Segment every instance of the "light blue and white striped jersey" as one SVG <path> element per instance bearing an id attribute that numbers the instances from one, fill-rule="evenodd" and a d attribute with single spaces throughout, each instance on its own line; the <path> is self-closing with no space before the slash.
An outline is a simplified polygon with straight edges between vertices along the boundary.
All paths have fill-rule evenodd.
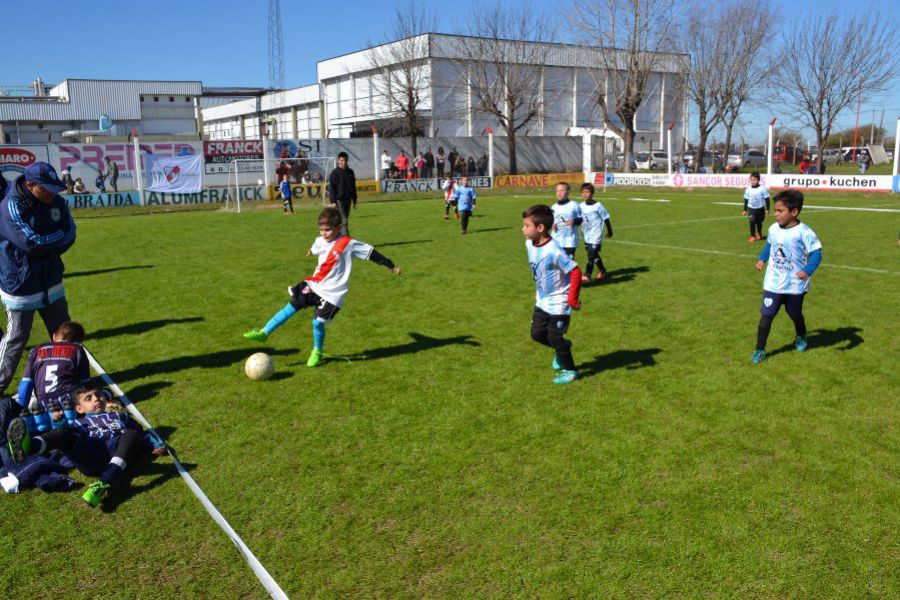
<path id="1" fill-rule="evenodd" d="M 453 193 L 453 197 L 458 200 L 457 210 L 461 212 L 464 211 L 472 211 L 477 197 L 474 188 L 470 187 L 465 187 L 460 185 L 456 187 Z"/>
<path id="2" fill-rule="evenodd" d="M 581 218 L 582 214 L 579 204 L 576 201 L 570 200 L 563 204 L 556 203 L 551 207 L 554 214 L 554 223 L 555 229 L 552 233 L 552 237 L 564 248 L 575 248 L 578 244 L 578 233 L 577 226 L 568 224 L 567 221 Z"/>
<path id="3" fill-rule="evenodd" d="M 602 243 L 604 235 L 604 221 L 610 217 L 602 203 L 596 201 L 590 204 L 583 202 L 580 205 L 583 220 L 581 225 L 583 238 L 585 243 L 594 245 Z"/>
<path id="4" fill-rule="evenodd" d="M 811 228 L 802 222 L 792 227 L 783 228 L 776 223 L 769 228 L 767 235 L 767 242 L 770 246 L 770 254 L 763 284 L 764 290 L 774 293 L 785 294 L 801 294 L 807 292 L 809 285 L 809 279 L 801 280 L 796 276 L 797 272 L 803 269 L 807 263 L 809 254 L 822 248 L 822 244 Z"/>
<path id="5" fill-rule="evenodd" d="M 748 209 L 755 209 L 764 208 L 766 204 L 765 200 L 770 197 L 769 191 L 767 187 L 763 185 L 760 185 L 756 188 L 749 186 L 745 189 L 744 198 L 747 202 Z"/>
<path id="6" fill-rule="evenodd" d="M 568 297 L 570 286 L 570 272 L 577 267 L 575 262 L 559 245 L 553 238 L 540 246 L 535 246 L 530 240 L 526 240 L 526 247 L 529 261 L 536 287 L 536 306 L 551 315 L 567 315 L 571 313 L 571 309 L 568 305 Z"/>

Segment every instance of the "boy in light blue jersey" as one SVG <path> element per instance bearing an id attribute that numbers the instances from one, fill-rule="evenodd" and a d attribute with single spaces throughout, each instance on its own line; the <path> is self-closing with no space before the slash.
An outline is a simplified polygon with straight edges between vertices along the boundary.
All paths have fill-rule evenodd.
<path id="1" fill-rule="evenodd" d="M 280 191 L 283 202 L 283 213 L 288 215 L 288 209 L 290 209 L 290 213 L 294 215 L 294 211 L 292 203 L 292 193 L 288 175 L 283 175 L 280 184 Z"/>
<path id="2" fill-rule="evenodd" d="M 802 352 L 807 348 L 807 330 L 802 311 L 803 302 L 809 286 L 809 279 L 821 263 L 821 243 L 813 230 L 798 220 L 804 199 L 801 192 L 789 189 L 781 192 L 775 197 L 774 205 L 776 222 L 768 229 L 767 242 L 756 264 L 756 269 L 761 271 L 768 261 L 763 285 L 764 289 L 756 348 L 751 360 L 754 364 L 765 360 L 765 348 L 772 322 L 781 305 L 785 306 L 786 311 L 794 323 L 796 334 L 794 343 L 797 351 Z"/>
<path id="3" fill-rule="evenodd" d="M 454 189 L 452 198 L 457 202 L 456 208 L 461 220 L 461 230 L 462 234 L 466 234 L 469 220 L 475 206 L 477 198 L 474 188 L 469 187 L 469 177 L 462 177 L 459 185 Z"/>
<path id="4" fill-rule="evenodd" d="M 556 185 L 556 194 L 557 202 L 551 207 L 554 215 L 554 220 L 552 230 L 552 236 L 570 257 L 574 257 L 578 243 L 578 232 L 577 227 L 582 223 L 582 214 L 578 203 L 569 199 L 570 185 L 566 182 L 561 182 Z"/>
<path id="5" fill-rule="evenodd" d="M 522 232 L 525 237 L 529 261 L 536 287 L 536 301 L 531 326 L 532 339 L 555 350 L 552 366 L 558 373 L 553 383 L 568 384 L 575 380 L 578 374 L 571 351 L 572 342 L 563 338 L 569 325 L 572 310 L 578 310 L 581 306 L 578 298 L 581 284 L 581 272 L 574 260 L 565 252 L 549 234 L 554 218 L 552 209 L 545 205 L 534 205 L 523 212 Z"/>
<path id="6" fill-rule="evenodd" d="M 604 224 L 609 238 L 614 237 L 609 214 L 603 205 L 594 199 L 595 187 L 590 183 L 584 183 L 581 187 L 581 194 L 584 201 L 580 205 L 582 216 L 582 222 L 581 227 L 588 258 L 586 272 L 582 278 L 584 282 L 590 280 L 594 266 L 598 266 L 597 280 L 603 280 L 606 275 L 605 266 L 600 255 L 604 234 Z"/>
<path id="7" fill-rule="evenodd" d="M 762 228 L 762 224 L 769 212 L 770 208 L 770 196 L 768 188 L 760 184 L 760 175 L 757 171 L 750 174 L 750 185 L 745 189 L 742 215 L 749 217 L 750 236 L 748 240 L 749 244 L 761 239 Z"/>

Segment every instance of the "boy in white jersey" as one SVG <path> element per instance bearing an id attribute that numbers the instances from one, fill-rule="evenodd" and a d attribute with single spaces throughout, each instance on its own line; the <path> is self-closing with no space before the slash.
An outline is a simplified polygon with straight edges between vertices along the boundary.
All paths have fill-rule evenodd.
<path id="1" fill-rule="evenodd" d="M 312 324 L 314 347 L 307 362 L 307 367 L 316 367 L 323 356 L 326 323 L 332 320 L 343 305 L 344 297 L 348 290 L 353 258 L 366 259 L 386 267 L 393 273 L 398 275 L 402 272 L 391 260 L 382 255 L 370 245 L 341 234 L 341 214 L 337 208 L 330 207 L 323 210 L 318 217 L 319 234 L 306 255 L 318 255 L 318 265 L 312 276 L 289 288 L 290 302 L 270 319 L 262 329 L 254 329 L 244 334 L 245 338 L 264 343 L 273 331 L 282 325 L 299 310 L 310 307 L 316 307 Z"/>
<path id="2" fill-rule="evenodd" d="M 454 208 L 455 218 L 459 219 L 458 203 L 456 198 L 454 198 L 454 194 L 456 187 L 454 180 L 450 177 L 449 177 L 443 181 L 442 187 L 445 195 L 445 214 L 444 219 L 449 220 L 449 213 L 451 206 Z"/>
<path id="3" fill-rule="evenodd" d="M 747 242 L 751 243 L 761 239 L 762 228 L 762 224 L 769 212 L 770 208 L 770 195 L 766 186 L 760 185 L 760 175 L 757 171 L 750 174 L 750 185 L 745 189 L 742 215 L 749 217 L 750 236 Z"/>
<path id="4" fill-rule="evenodd" d="M 796 334 L 794 344 L 797 351 L 802 352 L 807 348 L 807 330 L 802 311 L 803 301 L 809 286 L 809 280 L 821 261 L 821 243 L 811 228 L 797 220 L 805 199 L 800 191 L 787 189 L 775 196 L 774 204 L 776 223 L 769 227 L 766 244 L 755 267 L 761 271 L 768 261 L 763 285 L 764 289 L 756 349 L 751 359 L 754 364 L 765 360 L 765 348 L 772 322 L 781 305 L 785 306 L 786 311 L 794 323 Z"/>
<path id="5" fill-rule="evenodd" d="M 552 236 L 570 257 L 574 257 L 578 243 L 578 232 L 577 227 L 582 221 L 582 214 L 578 203 L 569 199 L 570 185 L 566 182 L 561 182 L 556 185 L 556 195 L 557 201 L 552 207 L 554 218 L 552 229 Z"/>
<path id="6" fill-rule="evenodd" d="M 603 204 L 594 199 L 595 187 L 590 183 L 584 183 L 581 187 L 581 194 L 584 201 L 580 205 L 582 220 L 581 227 L 588 258 L 586 271 L 581 280 L 585 282 L 591 279 L 594 264 L 600 269 L 596 280 L 603 280 L 606 275 L 605 266 L 600 255 L 604 234 L 603 228 L 605 224 L 607 234 L 609 238 L 613 237 L 613 232 L 609 215 Z"/>
<path id="7" fill-rule="evenodd" d="M 553 383 L 568 384 L 575 380 L 578 374 L 571 351 L 572 342 L 563 338 L 569 326 L 571 311 L 580 309 L 581 305 L 578 298 L 581 284 L 581 271 L 570 255 L 565 252 L 549 234 L 554 222 L 553 210 L 545 205 L 534 205 L 523 212 L 522 232 L 526 239 L 526 248 L 536 288 L 536 302 L 531 325 L 531 338 L 537 342 L 554 349 L 553 369 L 558 373 Z"/>

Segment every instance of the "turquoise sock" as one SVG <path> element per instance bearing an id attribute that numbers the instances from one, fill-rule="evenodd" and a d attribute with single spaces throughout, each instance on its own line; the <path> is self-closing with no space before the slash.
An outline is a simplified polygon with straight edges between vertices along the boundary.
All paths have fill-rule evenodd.
<path id="1" fill-rule="evenodd" d="M 289 302 L 288 304 L 272 317 L 262 330 L 267 334 L 270 334 L 290 319 L 297 311 Z"/>
<path id="2" fill-rule="evenodd" d="M 324 346 L 325 334 L 326 336 L 325 322 L 315 317 L 312 322 L 313 326 L 313 334 L 314 346 L 317 350 L 322 351 Z"/>

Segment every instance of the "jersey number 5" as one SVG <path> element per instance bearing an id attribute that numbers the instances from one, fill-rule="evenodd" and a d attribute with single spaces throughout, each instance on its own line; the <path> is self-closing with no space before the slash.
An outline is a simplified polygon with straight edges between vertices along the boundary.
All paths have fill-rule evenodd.
<path id="1" fill-rule="evenodd" d="M 58 384 L 58 376 L 56 375 L 56 371 L 59 365 L 49 365 L 44 373 L 44 377 L 47 384 L 45 387 L 45 393 L 51 393 L 57 388 Z"/>

